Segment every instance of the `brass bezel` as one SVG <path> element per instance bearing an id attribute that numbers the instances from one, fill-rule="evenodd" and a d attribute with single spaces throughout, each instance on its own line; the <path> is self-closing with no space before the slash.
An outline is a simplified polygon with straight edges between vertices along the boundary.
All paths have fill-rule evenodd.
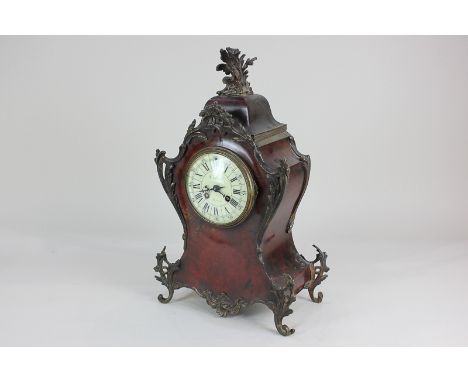
<path id="1" fill-rule="evenodd" d="M 186 167 L 185 180 L 185 191 L 191 207 L 201 219 L 217 227 L 227 228 L 236 226 L 243 222 L 251 213 L 257 194 L 257 186 L 248 167 L 240 157 L 231 150 L 221 147 L 209 147 L 202 149 L 192 156 Z M 234 163 L 240 170 L 246 181 L 247 191 L 247 201 L 244 209 L 238 218 L 228 223 L 217 223 L 207 219 L 200 213 L 197 210 L 194 206 L 191 200 L 187 189 L 189 169 L 196 160 L 207 153 L 214 153 L 226 157 Z"/>

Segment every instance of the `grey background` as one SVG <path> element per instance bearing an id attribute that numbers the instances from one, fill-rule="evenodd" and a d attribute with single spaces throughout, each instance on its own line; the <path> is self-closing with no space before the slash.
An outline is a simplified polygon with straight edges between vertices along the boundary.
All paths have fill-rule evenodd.
<path id="1" fill-rule="evenodd" d="M 468 345 L 468 130 L 468 37 L 254 37 L 250 36 L 176 37 L 107 37 L 0 37 L 0 312 L 0 345 L 371 345 Z M 267 97 L 277 120 L 287 123 L 302 152 L 312 155 L 311 181 L 296 218 L 294 234 L 298 249 L 307 257 L 313 257 L 312 242 L 329 252 L 330 276 L 322 286 L 325 297 L 322 304 L 312 304 L 304 291 L 293 305 L 294 314 L 283 320 L 297 331 L 287 339 L 276 334 L 271 313 L 265 306 L 254 306 L 242 316 L 219 319 L 207 304 L 188 290 L 177 291 L 174 299 L 167 307 L 155 301 L 156 294 L 165 291 L 153 280 L 154 255 L 166 244 L 170 259 L 176 260 L 182 252 L 182 228 L 176 214 L 160 186 L 153 161 L 155 148 L 162 148 L 174 157 L 188 125 L 221 86 L 222 73 L 215 72 L 221 46 L 239 47 L 249 56 L 259 57 L 249 74 L 254 91 Z"/>

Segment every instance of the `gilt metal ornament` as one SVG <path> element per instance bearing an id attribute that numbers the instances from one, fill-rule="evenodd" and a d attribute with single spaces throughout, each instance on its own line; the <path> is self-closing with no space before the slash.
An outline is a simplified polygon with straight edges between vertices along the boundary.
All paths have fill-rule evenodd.
<path id="1" fill-rule="evenodd" d="M 245 54 L 240 55 L 240 50 L 228 47 L 225 49 L 220 49 L 220 57 L 223 63 L 217 65 L 216 70 L 218 71 L 222 71 L 227 75 L 223 79 L 223 83 L 226 85 L 224 89 L 217 92 L 217 94 L 225 96 L 244 96 L 254 94 L 247 79 L 248 75 L 248 67 L 252 65 L 257 58 L 255 57 L 244 60 Z"/>

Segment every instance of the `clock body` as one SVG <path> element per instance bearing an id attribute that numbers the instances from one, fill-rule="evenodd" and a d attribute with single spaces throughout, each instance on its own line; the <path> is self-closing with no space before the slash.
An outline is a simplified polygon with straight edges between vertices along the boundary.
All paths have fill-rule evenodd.
<path id="1" fill-rule="evenodd" d="M 292 312 L 290 306 L 302 289 L 308 289 L 312 301 L 321 303 L 322 293 L 315 294 L 314 290 L 327 276 L 326 254 L 317 247 L 315 259 L 309 261 L 296 250 L 292 234 L 295 215 L 308 184 L 310 169 L 310 157 L 300 153 L 285 124 L 276 121 L 265 97 L 256 94 L 234 95 L 221 94 L 209 100 L 201 112 L 198 126 L 194 120 L 189 127 L 175 158 L 168 158 L 164 151 L 157 150 L 155 160 L 161 182 L 179 217 L 183 227 L 183 253 L 175 263 L 169 263 L 164 249 L 157 255 L 156 277 L 169 291 L 168 297 L 159 294 L 158 301 L 166 303 L 171 300 L 176 289 L 183 287 L 191 288 L 222 316 L 240 313 L 251 304 L 262 303 L 273 311 L 276 328 L 281 335 L 290 335 L 295 331 L 282 323 L 283 318 Z"/>

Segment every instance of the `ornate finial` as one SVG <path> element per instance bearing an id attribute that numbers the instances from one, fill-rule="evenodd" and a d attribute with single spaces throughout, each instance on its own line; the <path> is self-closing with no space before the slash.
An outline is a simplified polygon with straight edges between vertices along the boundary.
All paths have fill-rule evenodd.
<path id="1" fill-rule="evenodd" d="M 242 54 L 239 58 L 240 50 L 238 49 L 228 47 L 225 49 L 220 49 L 221 59 L 224 63 L 218 64 L 216 68 L 217 71 L 222 71 L 229 76 L 223 77 L 223 83 L 227 86 L 222 90 L 218 91 L 216 94 L 230 96 L 241 96 L 253 94 L 250 84 L 247 80 L 248 74 L 248 66 L 253 65 L 253 62 L 258 58 L 249 58 L 244 62 L 245 54 Z"/>

